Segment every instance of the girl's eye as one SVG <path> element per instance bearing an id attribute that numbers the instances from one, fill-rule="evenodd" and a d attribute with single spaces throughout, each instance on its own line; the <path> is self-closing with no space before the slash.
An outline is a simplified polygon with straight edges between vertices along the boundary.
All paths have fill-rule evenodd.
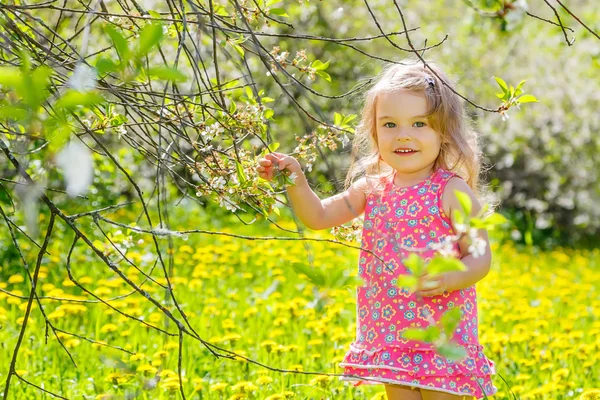
<path id="1" fill-rule="evenodd" d="M 395 124 L 391 122 L 388 122 L 384 124 L 384 127 L 391 128 L 395 127 Z M 389 126 L 389 125 L 393 125 L 394 126 Z"/>
<path id="2" fill-rule="evenodd" d="M 419 127 L 424 127 L 425 125 L 425 123 L 420 121 L 416 122 L 412 125 L 414 126 Z"/>

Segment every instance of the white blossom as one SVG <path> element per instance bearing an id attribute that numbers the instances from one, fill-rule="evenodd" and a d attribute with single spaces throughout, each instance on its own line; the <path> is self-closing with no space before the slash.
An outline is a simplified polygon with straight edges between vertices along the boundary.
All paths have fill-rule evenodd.
<path id="1" fill-rule="evenodd" d="M 77 91 L 82 92 L 92 90 L 96 88 L 97 78 L 96 71 L 92 68 L 85 64 L 81 63 L 76 66 L 74 71 L 68 81 L 68 86 Z"/>
<path id="2" fill-rule="evenodd" d="M 457 223 L 455 226 L 456 231 L 459 233 L 466 232 L 467 227 L 466 224 Z"/>
<path id="3" fill-rule="evenodd" d="M 237 205 L 230 197 L 226 196 L 222 196 L 219 200 L 219 204 L 220 206 L 225 208 L 230 211 L 234 212 L 238 209 Z"/>
<path id="4" fill-rule="evenodd" d="M 350 141 L 350 140 L 346 134 L 344 134 L 341 140 L 343 148 L 347 147 L 346 146 Z"/>
<path id="5" fill-rule="evenodd" d="M 477 237 L 468 248 L 468 252 L 473 255 L 474 259 L 484 255 L 486 251 L 486 242 L 483 238 Z"/>
<path id="6" fill-rule="evenodd" d="M 298 176 L 295 172 L 294 172 L 289 175 L 289 179 L 295 184 L 295 182 Z"/>
<path id="7" fill-rule="evenodd" d="M 62 149 L 56 157 L 57 166 L 62 170 L 66 183 L 66 189 L 69 194 L 73 196 L 79 195 L 86 192 L 93 179 L 93 162 L 91 153 L 87 147 L 80 143 L 75 141 L 71 141 Z"/>

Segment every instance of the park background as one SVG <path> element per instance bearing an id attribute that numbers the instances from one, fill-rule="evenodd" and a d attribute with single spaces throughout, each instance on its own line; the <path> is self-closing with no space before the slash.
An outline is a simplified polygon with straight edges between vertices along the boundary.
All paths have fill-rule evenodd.
<path id="1" fill-rule="evenodd" d="M 510 221 L 492 232 L 493 267 L 489 275 L 477 285 L 481 344 L 497 367 L 497 399 L 569 399 L 600 386 L 599 352 L 598 231 L 600 226 L 599 131 L 600 13 L 593 1 L 422 1 L 186 1 L 30 1 L 10 0 L 0 3 L 0 208 L 3 223 L 0 232 L 0 390 L 5 398 L 81 398 L 320 399 L 383 398 L 382 387 L 346 386 L 333 375 L 355 334 L 354 290 L 357 260 L 356 224 L 335 232 L 305 230 L 291 213 L 281 187 L 261 183 L 254 172 L 257 156 L 269 149 L 298 155 L 314 190 L 323 198 L 343 190 L 353 130 L 365 85 L 388 62 L 419 55 L 439 63 L 456 79 L 458 92 L 468 99 L 467 110 L 481 138 L 487 169 L 483 177 L 501 202 L 497 211 Z M 518 96 L 533 95 L 538 101 L 519 104 Z M 509 90 L 525 80 L 520 94 Z"/>

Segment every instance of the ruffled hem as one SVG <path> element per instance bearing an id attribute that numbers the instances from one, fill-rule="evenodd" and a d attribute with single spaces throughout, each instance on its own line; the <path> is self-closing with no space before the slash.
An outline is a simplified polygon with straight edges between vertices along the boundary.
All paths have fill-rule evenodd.
<path id="1" fill-rule="evenodd" d="M 410 345 L 390 345 L 370 350 L 358 347 L 352 342 L 349 351 L 339 365 L 340 367 L 347 366 L 355 368 L 377 368 L 408 373 L 415 376 L 440 377 L 449 377 L 461 375 L 483 377 L 496 374 L 495 363 L 486 357 L 480 344 L 462 346 L 467 348 L 467 356 L 458 363 L 440 355 L 434 347 L 416 348 Z"/>
<path id="2" fill-rule="evenodd" d="M 417 383 L 413 381 L 409 381 L 379 377 L 373 378 L 342 376 L 338 379 L 342 381 L 349 381 L 347 382 L 357 381 L 352 386 L 359 386 L 362 384 L 399 384 L 411 387 L 412 388 L 417 388 L 451 394 L 458 395 L 467 395 L 474 396 L 478 399 L 484 398 L 487 396 L 495 396 L 498 392 L 498 388 L 490 382 L 485 391 L 485 395 L 484 394 L 480 387 L 475 393 L 470 391 L 466 392 L 453 390 L 443 387 L 429 385 Z"/>

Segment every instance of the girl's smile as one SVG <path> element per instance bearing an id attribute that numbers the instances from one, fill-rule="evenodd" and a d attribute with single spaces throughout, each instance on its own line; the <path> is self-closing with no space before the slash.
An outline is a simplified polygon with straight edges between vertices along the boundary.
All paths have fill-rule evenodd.
<path id="1" fill-rule="evenodd" d="M 430 175 L 441 148 L 441 135 L 430 126 L 430 122 L 426 116 L 428 112 L 427 102 L 423 93 L 404 89 L 380 94 L 376 102 L 376 132 L 378 148 L 382 159 L 396 171 L 396 178 L 395 185 L 402 187 L 421 181 Z"/>

